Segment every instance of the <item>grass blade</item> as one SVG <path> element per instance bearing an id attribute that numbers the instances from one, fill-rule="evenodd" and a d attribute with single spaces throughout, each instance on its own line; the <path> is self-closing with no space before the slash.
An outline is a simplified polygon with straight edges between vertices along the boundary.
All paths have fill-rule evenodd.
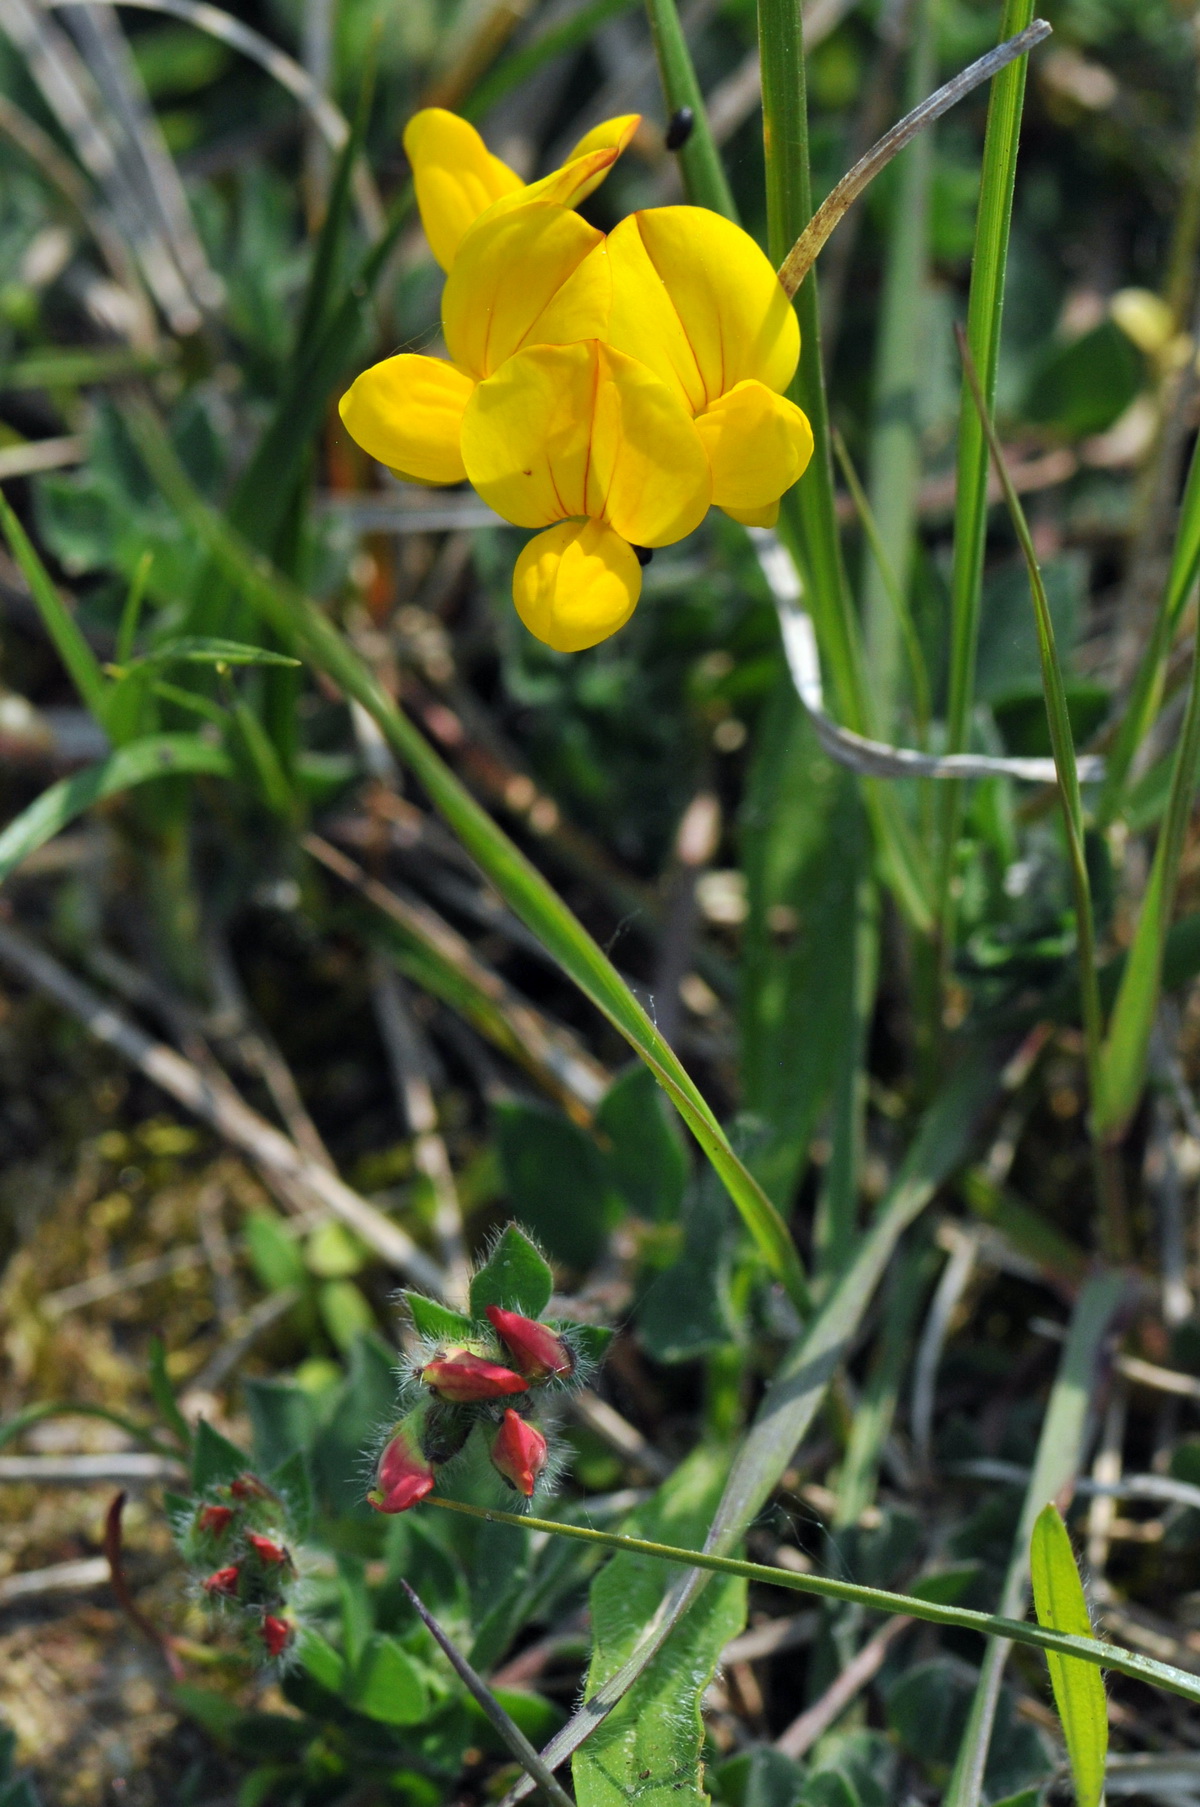
<path id="1" fill-rule="evenodd" d="M 1046 1658 L 1054 1696 L 1063 1727 L 1078 1807 L 1098 1807 L 1103 1793 L 1108 1739 L 1107 1703 L 1103 1682 L 1098 1669 L 1049 1651 Z M 1047 1503 L 1035 1522 L 1031 1545 L 1032 1588 L 1039 1624 L 1083 1637 L 1093 1636 L 1087 1604 L 1065 1524 L 1054 1503 Z"/>
<path id="2" fill-rule="evenodd" d="M 50 638 L 84 704 L 103 726 L 109 687 L 99 662 L 57 590 L 17 517 L 4 496 L 0 493 L 0 528 L 26 580 Z"/>
<path id="3" fill-rule="evenodd" d="M 737 1155 L 699 1089 L 605 955 L 544 878 L 471 795 L 416 728 L 385 693 L 359 657 L 308 598 L 253 555 L 198 495 L 176 458 L 159 422 L 146 405 L 133 405 L 127 413 L 128 424 L 152 474 L 170 500 L 198 534 L 220 570 L 286 644 L 292 644 L 373 716 L 393 751 L 404 761 L 506 902 L 651 1069 L 720 1176 L 773 1273 L 782 1281 L 800 1311 L 808 1310 L 807 1278 L 787 1225 Z"/>
<path id="4" fill-rule="evenodd" d="M 738 212 L 719 153 L 709 127 L 704 102 L 674 0 L 647 0 L 647 11 L 668 112 L 672 114 L 685 107 L 691 111 L 693 122 L 689 137 L 677 154 L 688 200 L 737 221 Z"/>
<path id="5" fill-rule="evenodd" d="M 1045 1503 L 1071 1489 L 1081 1463 L 1102 1348 L 1127 1287 L 1123 1274 L 1101 1273 L 1089 1281 L 1079 1297 L 1042 1428 L 1001 1599 L 1000 1614 L 1010 1621 L 1023 1609 L 1028 1596 L 1030 1544 L 1034 1525 Z M 952 1781 L 946 1793 L 944 1807 L 978 1807 L 1004 1668 L 1013 1639 L 1006 1635 L 993 1639 L 988 1646 Z"/>
<path id="6" fill-rule="evenodd" d="M 1004 69 L 991 85 L 967 314 L 967 343 L 975 369 L 979 372 L 986 414 L 994 403 L 1010 225 L 1027 59 L 1021 56 Z M 971 405 L 965 380 L 958 438 L 950 633 L 950 664 L 946 752 L 958 753 L 968 745 L 973 694 L 987 516 L 988 450 L 979 414 Z M 937 914 L 947 955 L 953 940 L 951 882 L 961 803 L 961 785 L 949 783 L 942 799 Z M 1030 25 L 1034 0 L 1005 0 L 1000 38 L 1011 39 Z"/>
<path id="7" fill-rule="evenodd" d="M 233 777 L 233 765 L 226 751 L 191 734 L 166 734 L 142 738 L 114 752 L 110 757 L 49 787 L 0 832 L 0 884 L 21 863 L 95 803 L 150 780 L 174 773 L 205 774 L 226 778 Z"/>

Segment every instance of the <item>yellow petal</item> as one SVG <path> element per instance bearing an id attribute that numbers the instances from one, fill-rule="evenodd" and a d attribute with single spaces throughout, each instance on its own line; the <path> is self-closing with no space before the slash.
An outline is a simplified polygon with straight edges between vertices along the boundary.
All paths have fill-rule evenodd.
<path id="1" fill-rule="evenodd" d="M 799 328 L 793 309 L 764 253 L 739 226 L 703 208 L 682 206 L 646 210 L 624 219 L 607 240 L 614 290 L 609 342 L 646 363 L 681 393 L 698 413 L 743 380 L 753 379 L 780 393 L 790 382 L 799 358 Z"/>
<path id="2" fill-rule="evenodd" d="M 602 122 L 593 128 L 578 141 L 569 154 L 567 164 L 594 151 L 612 149 L 619 156 L 631 141 L 641 122 L 641 114 L 623 115 Z"/>
<path id="3" fill-rule="evenodd" d="M 486 217 L 491 219 L 516 207 L 535 202 L 546 202 L 572 209 L 599 186 L 632 138 L 642 118 L 637 114 L 615 118 L 602 123 L 580 140 L 562 166 L 521 191 L 503 195 L 489 207 Z"/>
<path id="4" fill-rule="evenodd" d="M 380 362 L 362 373 L 342 397 L 338 409 L 349 434 L 367 453 L 400 474 L 425 483 L 442 484 L 464 481 L 466 473 L 459 447 L 463 415 L 474 386 L 471 379 L 444 360 L 403 353 Z"/>
<path id="5" fill-rule="evenodd" d="M 513 597 L 519 617 L 534 636 L 560 652 L 576 652 L 601 642 L 625 624 L 636 606 L 641 590 L 641 567 L 629 544 L 601 522 L 564 522 L 540 534 L 527 545 L 516 562 L 513 577 Z"/>
<path id="6" fill-rule="evenodd" d="M 705 514 L 712 490 L 708 460 L 691 420 L 675 396 L 643 366 L 595 340 L 559 346 L 538 345 L 515 355 L 476 389 L 463 418 L 462 450 L 470 479 L 484 499 L 513 524 L 534 527 L 584 515 L 607 521 L 625 541 L 649 547 L 667 545 L 693 531 Z"/>
<path id="7" fill-rule="evenodd" d="M 462 238 L 475 220 L 497 200 L 508 195 L 519 197 L 525 186 L 518 176 L 490 152 L 471 123 L 441 108 L 426 108 L 413 115 L 404 132 L 404 148 L 411 165 L 418 208 L 434 257 L 444 270 L 450 270 Z"/>
<path id="8" fill-rule="evenodd" d="M 453 360 L 480 379 L 491 374 L 509 356 L 526 345 L 592 338 L 606 332 L 612 290 L 603 235 L 568 209 L 547 204 L 531 204 L 480 222 L 465 238 L 445 286 L 442 303 L 443 332 Z"/>
<path id="9" fill-rule="evenodd" d="M 809 463 L 813 448 L 812 430 L 805 414 L 789 400 L 754 380 L 740 382 L 695 420 L 695 427 L 708 455 L 713 475 L 713 503 L 735 513 L 735 518 L 743 519 L 746 512 L 755 513 L 774 503 L 795 483 Z M 746 524 L 773 524 L 755 520 Z"/>
<path id="10" fill-rule="evenodd" d="M 777 524 L 780 511 L 780 503 L 778 499 L 760 508 L 742 509 L 726 506 L 723 510 L 729 517 L 747 527 L 773 528 Z"/>

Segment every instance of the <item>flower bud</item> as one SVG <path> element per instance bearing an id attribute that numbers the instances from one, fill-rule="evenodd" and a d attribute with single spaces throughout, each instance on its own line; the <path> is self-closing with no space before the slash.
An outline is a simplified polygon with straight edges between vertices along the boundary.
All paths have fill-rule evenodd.
<path id="1" fill-rule="evenodd" d="M 542 1434 L 510 1408 L 506 1410 L 498 1433 L 490 1453 L 492 1464 L 512 1487 L 527 1498 L 532 1497 L 537 1479 L 547 1460 L 547 1444 Z"/>
<path id="2" fill-rule="evenodd" d="M 235 1598 L 237 1594 L 239 1575 L 238 1565 L 230 1565 L 216 1571 L 204 1580 L 202 1584 L 204 1591 L 211 1597 Z"/>
<path id="3" fill-rule="evenodd" d="M 251 1533 L 248 1538 L 248 1542 L 261 1560 L 268 1565 L 287 1564 L 291 1562 L 287 1550 L 271 1539 L 259 1534 Z"/>
<path id="4" fill-rule="evenodd" d="M 410 1509 L 433 1490 L 435 1482 L 434 1469 L 422 1453 L 411 1422 L 406 1419 L 398 1426 L 379 1458 L 376 1487 L 367 1495 L 368 1503 L 381 1512 L 397 1513 Z"/>
<path id="5" fill-rule="evenodd" d="M 200 1532 L 210 1534 L 216 1537 L 221 1537 L 234 1516 L 232 1508 L 223 1505 L 211 1504 L 204 1507 L 199 1516 L 198 1527 Z"/>
<path id="6" fill-rule="evenodd" d="M 442 1399 L 454 1403 L 477 1403 L 525 1392 L 528 1384 L 521 1376 L 509 1369 L 466 1350 L 460 1350 L 446 1356 L 439 1356 L 422 1369 L 421 1380 Z"/>
<path id="7" fill-rule="evenodd" d="M 493 1305 L 486 1308 L 487 1317 L 517 1370 L 527 1381 L 542 1382 L 551 1378 L 568 1379 L 572 1373 L 575 1365 L 572 1353 L 563 1340 L 545 1325 L 522 1315 Z"/>
<path id="8" fill-rule="evenodd" d="M 271 1492 L 253 1473 L 245 1472 L 231 1483 L 229 1490 L 232 1496 L 239 1501 L 274 1498 Z"/>
<path id="9" fill-rule="evenodd" d="M 266 1614 L 263 1619 L 260 1634 L 271 1657 L 278 1657 L 291 1641 L 293 1627 L 289 1622 L 271 1614 Z"/>

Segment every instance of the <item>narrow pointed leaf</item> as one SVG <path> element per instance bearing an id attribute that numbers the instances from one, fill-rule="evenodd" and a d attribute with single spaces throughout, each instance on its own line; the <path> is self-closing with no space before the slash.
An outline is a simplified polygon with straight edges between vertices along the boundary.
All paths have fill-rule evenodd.
<path id="1" fill-rule="evenodd" d="M 1103 1794 L 1108 1735 L 1107 1700 L 1099 1669 L 1049 1651 L 1046 1658 L 1054 1696 L 1066 1741 L 1078 1807 L 1097 1807 Z M 1065 1525 L 1054 1503 L 1047 1503 L 1035 1523 L 1031 1545 L 1031 1565 L 1033 1597 L 1039 1624 L 1080 1637 L 1093 1637 L 1086 1600 Z"/>

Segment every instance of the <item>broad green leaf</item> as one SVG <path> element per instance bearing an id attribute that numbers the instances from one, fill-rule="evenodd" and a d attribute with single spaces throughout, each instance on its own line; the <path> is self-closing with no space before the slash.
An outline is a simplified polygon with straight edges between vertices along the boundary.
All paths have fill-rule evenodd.
<path id="1" fill-rule="evenodd" d="M 610 1186 L 607 1164 L 595 1140 L 563 1114 L 539 1103 L 503 1102 L 493 1112 L 499 1156 L 510 1208 L 536 1235 L 554 1257 L 584 1271 L 591 1267 L 604 1249 L 608 1228 L 620 1211 Z"/>
<path id="2" fill-rule="evenodd" d="M 206 1420 L 201 1419 L 196 1426 L 191 1458 L 191 1481 L 194 1492 L 203 1492 L 214 1485 L 225 1484 L 236 1479 L 250 1468 L 250 1459 L 246 1453 L 220 1434 Z"/>
<path id="3" fill-rule="evenodd" d="M 535 1246 L 515 1224 L 510 1224 L 497 1241 L 486 1262 L 473 1278 L 470 1289 L 471 1313 L 477 1319 L 483 1319 L 488 1304 L 516 1310 L 532 1318 L 540 1317 L 549 1302 L 553 1289 L 553 1276 L 549 1267 Z"/>
<path id="4" fill-rule="evenodd" d="M 770 700 L 757 735 L 741 822 L 742 859 L 747 881 L 749 912 L 744 932 L 740 1019 L 741 1069 L 744 1107 L 765 1125 L 767 1138 L 751 1162 L 767 1193 L 781 1206 L 792 1198 L 829 1095 L 845 1038 L 854 1036 L 854 992 L 858 886 L 866 839 L 852 776 L 826 758 L 789 679 L 784 678 Z"/>
<path id="5" fill-rule="evenodd" d="M 242 1389 L 252 1428 L 254 1456 L 262 1471 L 270 1473 L 279 1468 L 293 1455 L 310 1447 L 316 1432 L 316 1411 L 311 1395 L 292 1382 L 261 1378 L 248 1377 L 243 1380 Z"/>
<path id="6" fill-rule="evenodd" d="M 411 1315 L 414 1327 L 419 1335 L 443 1341 L 469 1338 L 478 1328 L 472 1319 L 416 1292 L 406 1291 L 403 1296 Z"/>
<path id="7" fill-rule="evenodd" d="M 594 1118 L 597 1133 L 608 1140 L 607 1156 L 612 1182 L 636 1214 L 652 1221 L 671 1221 L 679 1217 L 688 1170 L 687 1156 L 676 1121 L 648 1069 L 637 1064 L 618 1076 L 601 1101 Z"/>
<path id="8" fill-rule="evenodd" d="M 1033 368 L 1021 412 L 1023 418 L 1053 429 L 1072 439 L 1106 431 L 1133 401 L 1145 379 L 1145 361 L 1126 334 L 1110 318 L 1067 344 L 1055 343 Z"/>
<path id="9" fill-rule="evenodd" d="M 379 1634 L 369 1637 L 356 1667 L 351 1698 L 356 1710 L 371 1718 L 392 1725 L 417 1725 L 427 1716 L 429 1706 L 427 1689 L 420 1666 L 395 1638 Z"/>
<path id="10" fill-rule="evenodd" d="M 205 503 L 189 480 L 152 410 L 141 404 L 130 404 L 126 420 L 158 485 L 207 546 L 219 568 L 287 644 L 293 644 L 374 717 L 392 749 L 406 763 L 494 886 L 567 973 L 650 1067 L 726 1185 L 774 1274 L 782 1281 L 798 1310 L 808 1310 L 809 1296 L 804 1269 L 786 1223 L 735 1153 L 704 1096 L 605 955 L 540 873 L 474 799 L 424 737 L 390 699 L 356 653 L 308 597 L 260 561 Z"/>
<path id="11" fill-rule="evenodd" d="M 360 1336 L 374 1329 L 376 1321 L 374 1310 L 359 1287 L 350 1279 L 335 1279 L 322 1282 L 317 1289 L 317 1304 L 321 1319 L 336 1348 L 343 1354 L 348 1353 Z"/>
<path id="12" fill-rule="evenodd" d="M 1065 1736 L 1078 1807 L 1097 1807 L 1103 1795 L 1108 1738 L 1107 1700 L 1100 1670 L 1049 1652 L 1046 1658 L 1055 1701 Z M 1083 1589 L 1065 1525 L 1054 1503 L 1047 1503 L 1034 1524 L 1030 1556 L 1033 1596 L 1039 1624 L 1085 1638 L 1094 1635 Z"/>
<path id="13" fill-rule="evenodd" d="M 336 1219 L 330 1219 L 316 1228 L 307 1239 L 304 1251 L 305 1265 L 311 1273 L 322 1279 L 349 1278 L 360 1272 L 367 1263 L 368 1253 L 364 1246 L 349 1228 Z"/>
<path id="14" fill-rule="evenodd" d="M 233 766 L 226 751 L 195 736 L 183 734 L 166 734 L 146 737 L 123 746 L 105 760 L 52 785 L 0 832 L 0 883 L 22 862 L 96 802 L 158 777 L 176 773 L 207 774 L 224 778 L 233 777 Z"/>
<path id="15" fill-rule="evenodd" d="M 340 1653 L 312 1628 L 305 1625 L 297 1637 L 296 1656 L 307 1672 L 318 1684 L 334 1695 L 341 1693 L 346 1683 L 346 1666 Z"/>
<path id="16" fill-rule="evenodd" d="M 304 1287 L 309 1276 L 297 1240 L 286 1233 L 281 1219 L 272 1211 L 258 1210 L 250 1213 L 245 1220 L 244 1235 L 251 1262 L 260 1281 L 270 1291 L 280 1291 L 295 1287 Z"/>
<path id="17" fill-rule="evenodd" d="M 311 1531 L 314 1509 L 313 1485 L 305 1448 L 297 1448 L 278 1467 L 271 1469 L 269 1477 L 271 1484 L 284 1500 L 293 1532 L 298 1539 L 306 1539 Z"/>
<path id="18" fill-rule="evenodd" d="M 698 1807 L 706 1801 L 699 1758 L 703 1738 L 700 1703 L 725 1645 L 745 1625 L 745 1584 L 730 1576 L 715 1584 L 576 1757 L 573 1766 L 578 1807 L 622 1807 L 631 1801 L 645 1807 Z M 659 1562 L 633 1554 L 617 1556 L 593 1581 L 589 1597 L 594 1649 L 584 1696 L 590 1697 L 625 1664 L 661 1604 L 670 1579 Z M 703 1537 L 727 1469 L 729 1452 L 702 1446 L 664 1483 L 653 1500 L 628 1522 L 633 1534 L 697 1542 Z"/>
<path id="19" fill-rule="evenodd" d="M 684 1209 L 683 1244 L 676 1261 L 657 1274 L 636 1306 L 635 1315 L 639 1338 L 654 1359 L 668 1364 L 692 1360 L 730 1343 L 738 1334 L 730 1297 L 730 1283 L 740 1228 L 725 1196 L 708 1173 L 694 1185 Z"/>

